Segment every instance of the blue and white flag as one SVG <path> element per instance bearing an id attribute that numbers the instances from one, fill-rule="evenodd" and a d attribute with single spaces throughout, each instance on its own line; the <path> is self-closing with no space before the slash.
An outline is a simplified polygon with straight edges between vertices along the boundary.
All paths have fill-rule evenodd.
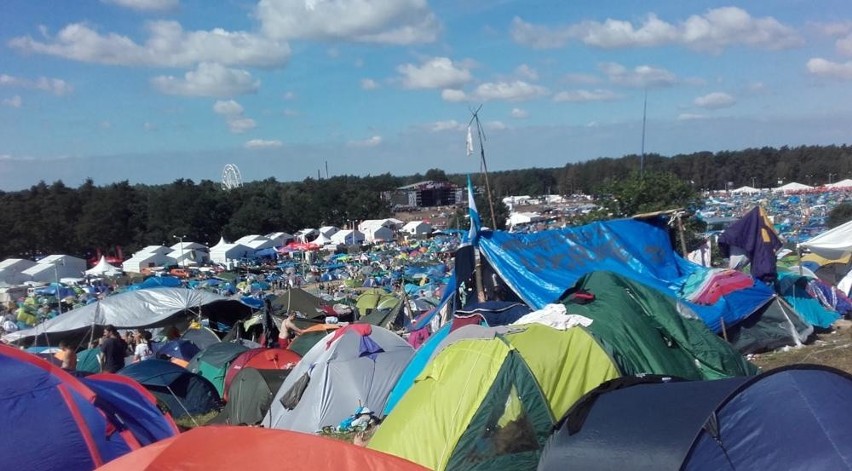
<path id="1" fill-rule="evenodd" d="M 473 143 L 472 131 L 470 126 L 469 125 L 467 130 L 466 145 L 466 150 L 467 156 L 471 156 L 472 155 L 474 150 Z"/>
<path id="2" fill-rule="evenodd" d="M 469 243 L 474 244 L 478 238 L 481 227 L 481 220 L 476 205 L 474 195 L 474 191 L 470 176 L 467 176 L 468 199 L 470 223 L 470 227 L 467 239 Z"/>

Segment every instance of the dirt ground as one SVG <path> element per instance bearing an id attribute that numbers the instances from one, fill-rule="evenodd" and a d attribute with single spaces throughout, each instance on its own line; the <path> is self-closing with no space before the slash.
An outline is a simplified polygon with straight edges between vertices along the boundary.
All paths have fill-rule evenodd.
<path id="1" fill-rule="evenodd" d="M 819 334 L 816 340 L 810 344 L 797 348 L 788 348 L 768 353 L 753 355 L 750 360 L 764 371 L 785 365 L 806 363 L 830 366 L 852 374 L 852 321 L 838 321 L 838 327 L 833 333 Z"/>

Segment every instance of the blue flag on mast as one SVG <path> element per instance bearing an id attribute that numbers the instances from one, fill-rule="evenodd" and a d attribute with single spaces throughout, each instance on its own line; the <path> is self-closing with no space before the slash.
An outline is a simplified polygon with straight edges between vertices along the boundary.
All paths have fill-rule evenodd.
<path id="1" fill-rule="evenodd" d="M 470 227 L 467 239 L 469 243 L 475 245 L 475 243 L 478 238 L 481 227 L 481 220 L 476 205 L 474 195 L 474 190 L 470 176 L 468 174 L 467 179 L 468 200 L 470 223 Z"/>

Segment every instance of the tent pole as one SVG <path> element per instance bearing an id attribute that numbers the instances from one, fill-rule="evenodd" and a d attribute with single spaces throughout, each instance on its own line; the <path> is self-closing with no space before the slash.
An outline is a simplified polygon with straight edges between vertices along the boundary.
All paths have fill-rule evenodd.
<path id="1" fill-rule="evenodd" d="M 195 418 L 186 408 L 182 403 L 180 400 L 173 391 L 170 386 L 166 386 L 167 389 L 170 393 L 175 399 L 184 411 L 190 418 L 196 426 L 200 426 L 200 425 Z"/>
<path id="2" fill-rule="evenodd" d="M 676 215 L 679 237 L 682 254 L 685 259 L 688 255 L 687 248 L 685 240 L 685 232 L 683 223 L 682 218 L 683 213 L 679 211 Z"/>
<path id="3" fill-rule="evenodd" d="M 730 342 L 729 341 L 726 330 L 726 326 L 725 322 L 724 317 L 720 317 L 720 324 L 723 337 L 726 342 Z"/>

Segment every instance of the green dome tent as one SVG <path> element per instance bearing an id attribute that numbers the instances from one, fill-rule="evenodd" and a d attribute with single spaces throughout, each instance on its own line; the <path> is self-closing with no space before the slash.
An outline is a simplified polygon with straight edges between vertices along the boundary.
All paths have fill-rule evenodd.
<path id="1" fill-rule="evenodd" d="M 562 331 L 534 324 L 504 328 L 462 327 L 475 338 L 462 339 L 448 345 L 433 358 L 409 390 L 379 428 L 368 447 L 405 458 L 434 470 L 453 469 L 534 469 L 541 449 L 555 422 L 581 396 L 601 383 L 619 376 L 618 368 L 598 342 L 585 329 L 575 328 Z"/>
<path id="2" fill-rule="evenodd" d="M 625 375 L 648 374 L 670 375 L 692 380 L 715 379 L 758 374 L 757 368 L 746 360 L 729 344 L 708 329 L 703 321 L 684 305 L 656 290 L 611 272 L 593 272 L 581 278 L 562 298 L 568 314 L 580 315 L 594 320 L 587 329 L 613 352 L 613 358 Z"/>
<path id="3" fill-rule="evenodd" d="M 221 342 L 212 345 L 201 351 L 192 358 L 186 368 L 191 372 L 198 374 L 207 379 L 213 384 L 221 397 L 224 390 L 224 381 L 226 374 L 231 362 L 241 354 L 249 349 L 245 346 L 237 343 Z"/>
<path id="4" fill-rule="evenodd" d="M 290 370 L 273 369 L 258 369 L 247 367 L 240 370 L 231 383 L 228 392 L 228 401 L 222 411 L 211 423 L 233 425 L 256 425 L 260 423 L 269 409 L 274 396 L 290 372 Z"/>

